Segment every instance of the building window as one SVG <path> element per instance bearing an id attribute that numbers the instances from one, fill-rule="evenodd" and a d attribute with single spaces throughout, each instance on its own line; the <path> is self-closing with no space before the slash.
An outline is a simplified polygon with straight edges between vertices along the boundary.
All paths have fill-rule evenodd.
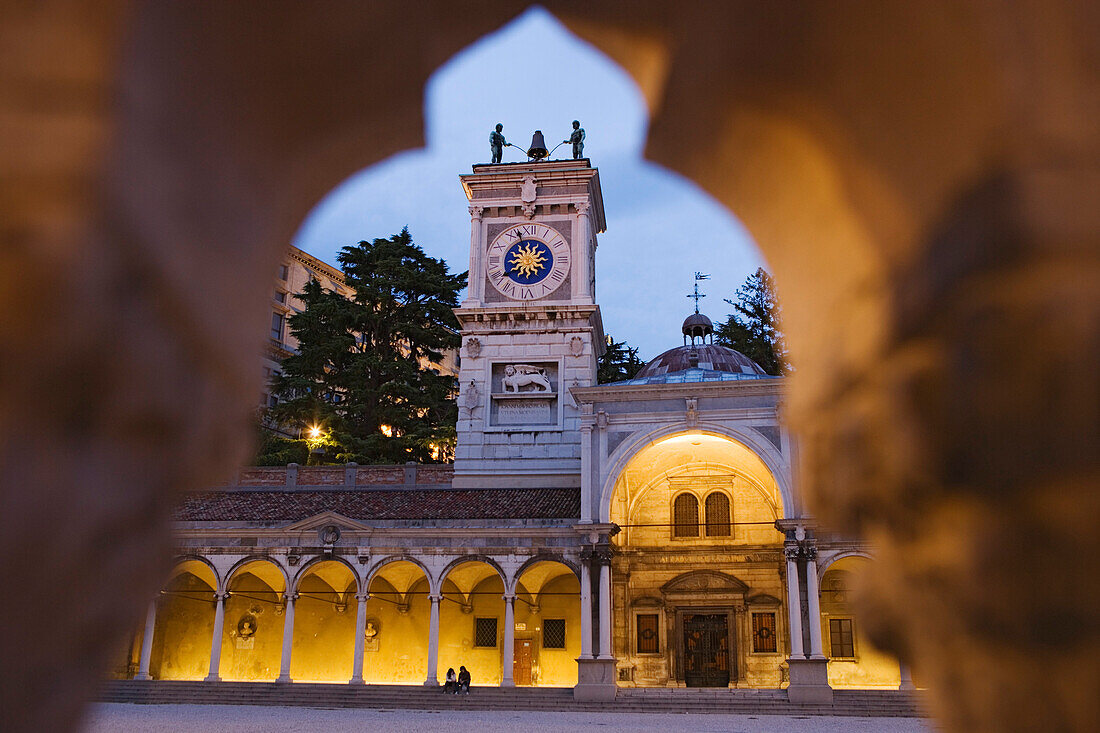
<path id="1" fill-rule="evenodd" d="M 284 264 L 279 266 L 278 273 L 278 278 L 283 281 L 286 281 L 288 278 L 289 270 L 288 265 Z"/>
<path id="2" fill-rule="evenodd" d="M 757 653 L 777 653 L 776 626 L 776 614 L 772 612 L 753 612 L 752 617 L 753 639 L 753 651 Z"/>
<path id="3" fill-rule="evenodd" d="M 723 493 L 719 491 L 714 491 L 707 496 L 705 503 L 705 513 L 706 533 L 708 537 L 728 537 L 731 533 L 730 506 L 729 498 Z"/>
<path id="4" fill-rule="evenodd" d="M 543 648 L 548 649 L 565 649 L 566 645 L 566 624 L 565 619 L 544 619 L 542 632 L 543 636 Z"/>
<path id="5" fill-rule="evenodd" d="M 475 630 L 474 647 L 490 647 L 495 648 L 497 645 L 497 618 L 475 618 Z"/>
<path id="6" fill-rule="evenodd" d="M 853 623 L 851 618 L 836 618 L 829 621 L 830 631 L 831 658 L 855 658 L 854 647 Z"/>
<path id="7" fill-rule="evenodd" d="M 278 312 L 273 312 L 271 320 L 271 332 L 270 336 L 274 340 L 281 342 L 283 335 L 283 328 L 285 319 L 284 315 Z"/>
<path id="8" fill-rule="evenodd" d="M 658 622 L 659 618 L 658 614 L 640 614 L 636 616 L 637 638 L 637 653 L 642 654 L 659 652 L 659 631 Z"/>
<path id="9" fill-rule="evenodd" d="M 698 501 L 695 496 L 689 493 L 684 493 L 676 497 L 673 509 L 674 518 L 673 537 L 698 537 L 699 521 Z"/>
<path id="10" fill-rule="evenodd" d="M 274 298 L 276 301 L 284 305 L 286 302 L 287 293 L 284 291 L 275 291 Z"/>

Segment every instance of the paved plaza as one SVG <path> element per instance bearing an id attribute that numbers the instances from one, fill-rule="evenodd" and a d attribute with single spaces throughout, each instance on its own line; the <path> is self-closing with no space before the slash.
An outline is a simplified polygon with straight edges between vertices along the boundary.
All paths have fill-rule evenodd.
<path id="1" fill-rule="evenodd" d="M 604 714 L 541 712 L 430 711 L 387 709 L 324 709 L 242 706 L 96 704 L 91 710 L 82 733 L 147 733 L 151 731 L 170 731 L 176 733 L 315 733 L 318 729 L 336 733 L 343 731 L 387 731 L 417 733 L 421 731 L 445 731 L 449 733 L 485 733 L 489 731 L 541 731 L 568 733 L 588 731 L 627 731 L 641 733 L 669 733 L 673 731 L 691 731 L 695 733 L 860 733 L 930 733 L 935 730 L 929 721 L 920 719 L 787 716 L 656 714 Z"/>

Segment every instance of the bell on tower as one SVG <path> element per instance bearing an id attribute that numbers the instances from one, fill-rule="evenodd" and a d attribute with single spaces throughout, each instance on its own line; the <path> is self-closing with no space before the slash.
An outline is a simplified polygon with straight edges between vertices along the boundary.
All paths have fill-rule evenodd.
<path id="1" fill-rule="evenodd" d="M 533 135 L 531 144 L 527 152 L 529 159 L 537 161 L 548 157 L 549 152 L 546 146 L 543 134 L 540 130 L 536 130 Z"/>

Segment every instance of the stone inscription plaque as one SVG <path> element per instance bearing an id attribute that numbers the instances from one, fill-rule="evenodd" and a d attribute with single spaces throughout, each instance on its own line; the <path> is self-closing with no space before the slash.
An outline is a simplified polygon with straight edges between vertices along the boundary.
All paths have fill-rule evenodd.
<path id="1" fill-rule="evenodd" d="M 552 400 L 544 399 L 511 399 L 498 401 L 497 406 L 497 423 L 503 425 L 548 425 L 555 422 L 552 413 Z"/>

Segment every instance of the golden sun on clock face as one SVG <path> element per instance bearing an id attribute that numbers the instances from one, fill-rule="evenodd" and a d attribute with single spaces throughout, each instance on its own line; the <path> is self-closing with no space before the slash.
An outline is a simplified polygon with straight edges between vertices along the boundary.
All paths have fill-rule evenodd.
<path id="1" fill-rule="evenodd" d="M 490 244 L 487 251 L 487 276 L 494 287 L 503 295 L 518 300 L 533 300 L 550 296 L 564 281 L 569 272 L 570 262 L 569 246 L 556 230 L 543 224 L 533 223 L 516 225 L 504 230 Z"/>

